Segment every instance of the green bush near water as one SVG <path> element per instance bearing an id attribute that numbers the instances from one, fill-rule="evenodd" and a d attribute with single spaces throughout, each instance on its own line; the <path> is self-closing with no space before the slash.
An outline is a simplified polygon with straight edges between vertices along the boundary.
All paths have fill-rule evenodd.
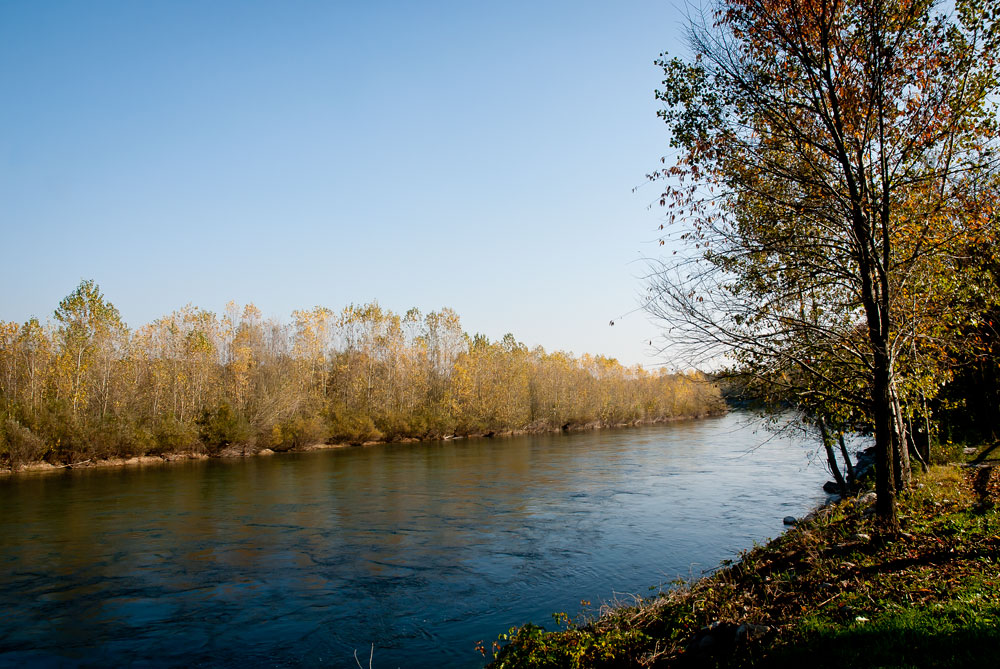
<path id="1" fill-rule="evenodd" d="M 199 438 L 208 448 L 210 453 L 217 453 L 228 446 L 246 442 L 250 438 L 252 431 L 249 422 L 241 415 L 233 411 L 229 404 L 223 404 L 213 409 L 205 409 L 197 421 L 199 429 Z"/>
<path id="2" fill-rule="evenodd" d="M 5 418 L 0 423 L 0 459 L 4 459 L 16 466 L 41 459 L 47 450 L 44 440 L 34 434 L 31 430 L 12 418 Z"/>

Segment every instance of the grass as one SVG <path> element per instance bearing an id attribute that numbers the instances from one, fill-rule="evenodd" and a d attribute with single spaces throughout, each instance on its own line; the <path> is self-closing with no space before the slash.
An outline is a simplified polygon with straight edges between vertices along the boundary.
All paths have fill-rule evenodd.
<path id="1" fill-rule="evenodd" d="M 594 618 L 572 621 L 559 613 L 555 630 L 547 631 L 532 624 L 513 629 L 495 643 L 492 667 L 717 667 L 740 666 L 779 667 L 919 667 L 994 666 L 1000 645 L 1000 520 L 994 505 L 1000 498 L 1000 469 L 988 464 L 980 467 L 936 466 L 919 478 L 912 489 L 900 497 L 901 534 L 891 539 L 878 540 L 870 500 L 859 498 L 828 507 L 772 542 L 744 553 L 739 562 L 725 564 L 719 572 L 633 606 L 606 609 Z"/>

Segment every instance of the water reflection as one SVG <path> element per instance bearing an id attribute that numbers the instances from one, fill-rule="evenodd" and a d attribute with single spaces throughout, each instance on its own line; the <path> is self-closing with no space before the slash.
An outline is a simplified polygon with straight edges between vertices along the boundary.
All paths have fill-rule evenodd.
<path id="1" fill-rule="evenodd" d="M 781 530 L 782 516 L 799 514 L 821 498 L 822 467 L 806 465 L 807 449 L 793 440 L 775 438 L 748 455 L 766 437 L 740 425 L 745 417 L 733 415 L 718 419 L 620 431 L 385 446 L 232 461 L 194 462 L 126 470 L 85 470 L 1 482 L 0 664 L 59 663 L 186 665 L 354 666 L 353 652 L 375 644 L 375 666 L 479 666 L 474 643 L 530 619 L 544 624 L 553 610 L 577 611 L 580 599 L 602 602 L 620 593 L 646 592 L 647 586 L 696 573 Z"/>

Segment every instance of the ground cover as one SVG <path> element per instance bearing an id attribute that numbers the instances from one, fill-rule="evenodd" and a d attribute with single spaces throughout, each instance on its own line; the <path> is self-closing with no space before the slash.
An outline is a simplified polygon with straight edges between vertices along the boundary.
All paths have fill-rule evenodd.
<path id="1" fill-rule="evenodd" d="M 900 499 L 901 534 L 880 537 L 874 519 L 873 492 L 826 507 L 770 543 L 746 551 L 738 562 L 723 564 L 715 573 L 629 606 L 607 607 L 577 621 L 557 613 L 554 631 L 530 624 L 510 630 L 494 643 L 492 667 L 730 667 L 926 667 L 995 666 L 1000 648 L 1000 523 L 995 506 L 1000 497 L 1000 463 L 988 462 L 971 465 L 939 465 L 922 475 Z"/>

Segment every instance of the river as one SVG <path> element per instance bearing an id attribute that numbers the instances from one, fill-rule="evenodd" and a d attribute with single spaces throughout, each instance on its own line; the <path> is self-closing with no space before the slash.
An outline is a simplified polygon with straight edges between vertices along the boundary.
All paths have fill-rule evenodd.
<path id="1" fill-rule="evenodd" d="M 365 447 L 232 460 L 195 461 L 121 469 L 87 469 L 0 479 L 0 666 L 356 666 L 354 652 L 366 668 L 373 652 L 373 667 L 476 667 L 485 662 L 474 646 L 480 639 L 487 645 L 511 625 L 531 621 L 552 627 L 551 612 L 579 613 L 582 599 L 593 604 L 651 594 L 678 577 L 689 578 L 782 531 L 782 517 L 803 514 L 826 498 L 819 486 L 828 478 L 811 440 L 768 435 L 748 414 L 734 412 L 722 417 L 630 429 Z"/>

